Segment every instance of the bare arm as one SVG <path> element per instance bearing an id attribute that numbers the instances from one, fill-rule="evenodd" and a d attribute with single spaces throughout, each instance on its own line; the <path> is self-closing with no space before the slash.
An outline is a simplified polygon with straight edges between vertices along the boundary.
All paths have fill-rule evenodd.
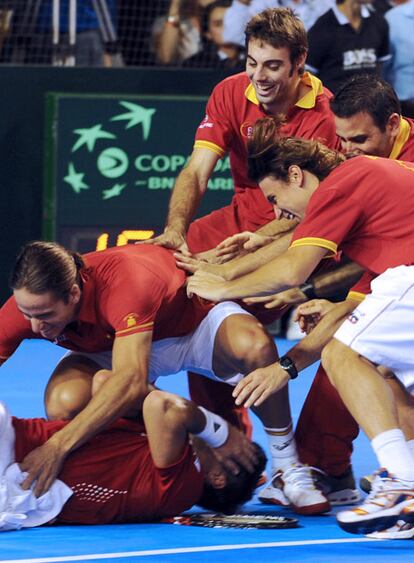
<path id="1" fill-rule="evenodd" d="M 294 362 L 299 372 L 311 365 L 320 358 L 322 350 L 331 339 L 336 330 L 351 311 L 358 305 L 357 301 L 347 300 L 340 303 L 331 305 L 317 326 L 309 334 L 286 353 Z M 266 367 L 257 369 L 246 376 L 235 388 L 233 392 L 236 404 L 247 407 L 258 406 L 264 402 L 270 395 L 276 392 L 286 385 L 290 379 L 288 373 L 276 362 Z"/>
<path id="2" fill-rule="evenodd" d="M 143 415 L 153 461 L 157 467 L 167 467 L 177 461 L 182 454 L 188 439 L 189 434 L 198 434 L 206 428 L 206 417 L 196 404 L 176 395 L 157 390 L 152 392 L 146 397 L 143 407 Z M 228 437 L 220 447 L 214 447 L 216 455 L 229 470 L 237 473 L 239 465 L 244 466 L 249 471 L 253 471 L 256 460 L 254 449 L 249 439 L 237 429 L 228 424 Z"/>
<path id="3" fill-rule="evenodd" d="M 29 453 L 21 464 L 21 469 L 30 473 L 23 485 L 27 488 L 36 480 L 35 494 L 39 496 L 48 489 L 57 475 L 66 456 L 119 417 L 126 413 L 130 408 L 140 406 L 149 390 L 147 382 L 148 365 L 152 342 L 152 332 L 144 332 L 116 339 L 113 348 L 113 374 L 92 398 L 86 407 L 64 428 L 52 436 L 45 444 Z"/>
<path id="4" fill-rule="evenodd" d="M 334 269 L 311 277 L 309 281 L 309 288 L 313 295 L 311 298 L 320 299 L 328 299 L 336 295 L 340 292 L 348 291 L 360 278 L 364 270 L 357 264 L 350 262 Z M 254 303 L 265 303 L 265 309 L 278 308 L 286 305 L 299 304 L 306 302 L 309 298 L 302 290 L 299 285 L 298 287 L 277 293 L 277 294 L 265 297 L 248 298 L 244 301 L 249 304 Z"/>
<path id="5" fill-rule="evenodd" d="M 241 299 L 246 297 L 267 295 L 299 285 L 307 279 L 320 261 L 328 251 L 322 247 L 310 246 L 292 247 L 277 258 L 256 270 L 246 275 L 230 281 L 220 281 L 216 276 L 198 271 L 188 281 L 188 292 L 213 301 L 222 301 L 228 299 Z"/>
<path id="6" fill-rule="evenodd" d="M 219 158 L 217 154 L 208 149 L 195 149 L 192 154 L 188 165 L 182 170 L 177 178 L 170 200 L 166 225 L 163 234 L 153 239 L 146 241 L 147 244 L 157 244 L 168 248 L 188 250 L 186 243 L 186 232 L 193 217 L 207 188 L 207 184 L 210 177 Z"/>

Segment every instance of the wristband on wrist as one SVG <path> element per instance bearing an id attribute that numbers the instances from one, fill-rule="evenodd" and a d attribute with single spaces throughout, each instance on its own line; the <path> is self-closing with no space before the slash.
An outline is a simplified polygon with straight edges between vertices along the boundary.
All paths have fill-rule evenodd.
<path id="1" fill-rule="evenodd" d="M 167 18 L 166 23 L 174 27 L 178 28 L 180 24 L 180 17 L 177 15 L 169 15 Z"/>
<path id="2" fill-rule="evenodd" d="M 200 433 L 194 433 L 194 435 L 204 440 L 209 445 L 214 448 L 217 448 L 223 445 L 227 440 L 229 432 L 229 427 L 227 422 L 221 417 L 200 406 L 197 407 L 204 413 L 206 421 L 205 427 Z"/>
<path id="3" fill-rule="evenodd" d="M 300 291 L 310 300 L 315 299 L 317 298 L 314 285 L 312 281 L 308 281 L 299 286 Z"/>

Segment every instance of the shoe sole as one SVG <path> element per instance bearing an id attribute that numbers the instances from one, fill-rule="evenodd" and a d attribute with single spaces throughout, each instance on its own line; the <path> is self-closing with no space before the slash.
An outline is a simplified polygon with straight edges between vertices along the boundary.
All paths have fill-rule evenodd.
<path id="1" fill-rule="evenodd" d="M 261 498 L 259 495 L 258 500 L 263 504 L 268 505 L 272 505 L 288 507 L 291 505 L 289 503 L 285 503 L 275 500 L 277 499 L 273 499 Z"/>
<path id="2" fill-rule="evenodd" d="M 302 507 L 292 504 L 284 504 L 274 499 L 263 499 L 259 498 L 261 503 L 267 505 L 290 507 L 295 513 L 303 515 L 316 515 L 325 513 L 331 511 L 331 506 L 329 502 L 326 502 L 308 506 L 302 506 Z"/>
<path id="3" fill-rule="evenodd" d="M 302 515 L 307 515 L 307 516 L 323 514 L 328 512 L 331 510 L 331 506 L 329 502 L 325 502 L 317 504 L 306 506 L 301 506 L 291 505 L 292 510 L 296 513 Z"/>
<path id="4" fill-rule="evenodd" d="M 352 522 L 342 522 L 337 519 L 340 528 L 349 533 L 354 534 L 360 534 L 365 535 L 370 534 L 374 532 L 381 531 L 394 526 L 399 519 L 405 519 L 398 515 L 390 515 L 374 518 L 369 520 Z"/>
<path id="5" fill-rule="evenodd" d="M 331 505 L 334 506 L 348 505 L 357 504 L 361 501 L 361 497 L 357 489 L 345 489 L 344 490 L 333 492 L 326 495 Z"/>

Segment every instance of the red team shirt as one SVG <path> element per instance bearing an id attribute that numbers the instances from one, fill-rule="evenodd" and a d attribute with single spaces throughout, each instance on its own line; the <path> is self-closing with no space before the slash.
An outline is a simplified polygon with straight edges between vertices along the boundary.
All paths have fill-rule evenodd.
<path id="1" fill-rule="evenodd" d="M 414 230 L 412 218 L 414 214 L 414 164 L 406 162 L 375 157 L 359 156 L 341 164 L 321 183 L 312 196 L 308 205 L 304 219 L 294 232 L 292 247 L 311 245 L 325 248 L 334 254 L 340 249 L 350 258 L 375 275 L 382 273 L 388 268 L 414 263 Z"/>
<path id="2" fill-rule="evenodd" d="M 74 492 L 57 518 L 59 523 L 102 524 L 120 522 L 134 522 L 151 521 L 178 514 L 189 508 L 199 500 L 203 491 L 204 477 L 192 448 L 188 445 L 178 461 L 167 468 L 157 468 L 153 463 L 144 426 L 136 421 L 121 419 L 103 433 L 97 436 L 68 456 L 63 469 L 58 477 L 70 487 Z M 63 421 L 47 421 L 43 419 L 12 419 L 16 434 L 15 450 L 17 462 L 21 462 L 28 453 L 42 444 L 68 423 Z"/>
<path id="3" fill-rule="evenodd" d="M 222 158 L 229 151 L 232 174 L 236 192 L 230 205 L 192 223 L 189 230 L 187 239 L 193 252 L 209 249 L 231 234 L 246 230 L 255 231 L 261 226 L 275 219 L 273 208 L 263 196 L 258 185 L 251 182 L 247 174 L 247 142 L 255 122 L 259 119 L 267 115 L 257 100 L 255 91 L 245 72 L 229 77 L 218 84 L 213 91 L 206 108 L 206 115 L 196 132 L 195 148 L 208 148 Z M 300 79 L 312 89 L 293 106 L 286 116 L 287 122 L 281 130 L 282 135 L 318 140 L 332 148 L 338 148 L 339 141 L 336 135 L 334 119 L 329 106 L 332 95 L 315 76 L 305 73 Z"/>
<path id="4" fill-rule="evenodd" d="M 389 158 L 412 162 L 414 162 L 414 120 L 402 117 L 400 119 L 400 129 Z"/>
<path id="5" fill-rule="evenodd" d="M 84 255 L 85 267 L 81 270 L 82 292 L 81 305 L 77 321 L 65 329 L 54 342 L 59 345 L 70 350 L 86 352 L 98 352 L 112 349 L 114 338 L 154 330 L 153 340 L 187 334 L 196 328 L 211 307 L 197 298 L 188 299 L 184 286 L 187 274 L 176 267 L 173 252 L 158 246 L 134 245 L 127 245 Z M 25 338 L 41 338 L 32 332 L 30 324 L 18 309 L 13 295 L 0 310 L 0 358 L 4 360 L 8 358 Z"/>

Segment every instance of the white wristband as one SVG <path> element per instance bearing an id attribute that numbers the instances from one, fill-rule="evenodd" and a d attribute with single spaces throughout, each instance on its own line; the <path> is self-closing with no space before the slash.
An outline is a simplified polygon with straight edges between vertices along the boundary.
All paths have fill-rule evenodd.
<path id="1" fill-rule="evenodd" d="M 198 408 L 202 411 L 206 419 L 206 424 L 204 430 L 195 435 L 205 441 L 209 445 L 214 448 L 217 448 L 223 445 L 227 440 L 229 432 L 229 427 L 227 422 L 221 417 L 200 406 Z"/>

